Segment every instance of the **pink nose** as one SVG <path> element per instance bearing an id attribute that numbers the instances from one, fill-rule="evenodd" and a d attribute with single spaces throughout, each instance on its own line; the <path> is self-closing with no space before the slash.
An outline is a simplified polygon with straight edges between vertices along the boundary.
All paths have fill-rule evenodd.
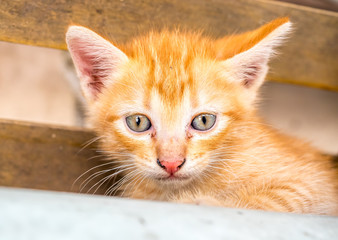
<path id="1" fill-rule="evenodd" d="M 161 167 L 171 175 L 178 171 L 184 164 L 185 163 L 185 159 L 181 160 L 167 161 L 160 161 L 158 158 L 157 162 L 160 167 Z"/>

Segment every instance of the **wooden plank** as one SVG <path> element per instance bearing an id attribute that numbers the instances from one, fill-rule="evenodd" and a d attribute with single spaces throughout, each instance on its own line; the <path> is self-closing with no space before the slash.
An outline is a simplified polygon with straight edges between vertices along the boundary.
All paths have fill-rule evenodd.
<path id="1" fill-rule="evenodd" d="M 287 2 L 300 5 L 312 7 L 326 10 L 338 12 L 338 2 L 335 0 L 319 0 L 321 1 L 315 0 L 269 0 L 272 1 L 276 1 Z"/>
<path id="2" fill-rule="evenodd" d="M 261 1 L 240 0 L 234 1 L 212 0 L 188 0 L 184 1 L 176 0 L 130 0 L 116 1 L 102 0 L 98 1 L 86 0 L 63 1 L 41 0 L 30 1 L 10 0 L 3 0 L 0 6 L 0 40 L 56 48 L 65 49 L 64 34 L 69 24 L 77 24 L 87 26 L 108 37 L 112 37 L 118 41 L 125 41 L 133 36 L 153 28 L 170 27 L 179 25 L 191 29 L 204 29 L 208 33 L 216 37 L 237 31 L 249 30 L 277 17 L 289 15 L 295 24 L 295 32 L 289 42 L 281 49 L 282 55 L 272 63 L 272 70 L 269 76 L 271 80 L 294 83 L 330 89 L 338 90 L 338 30 L 338 14 L 336 13 L 283 3 L 259 0 Z"/>
<path id="3" fill-rule="evenodd" d="M 98 32 L 107 37 L 123 42 L 140 33 L 145 32 L 152 28 L 158 29 L 164 26 L 174 27 L 178 25 L 190 29 L 203 29 L 209 34 L 216 37 L 231 33 L 252 29 L 257 27 L 277 17 L 284 16 L 289 16 L 295 25 L 295 31 L 288 43 L 280 51 L 284 53 L 273 61 L 269 79 L 276 81 L 294 83 L 334 90 L 338 90 L 338 13 L 278 2 L 262 0 L 238 0 L 234 1 L 214 0 L 123 0 L 119 1 L 101 0 L 75 0 L 71 1 L 57 0 L 36 0 L 32 1 L 12 0 L 2 0 L 0 6 L 0 40 L 62 49 L 66 49 L 64 35 L 68 25 L 73 24 L 84 25 Z"/>
<path id="4" fill-rule="evenodd" d="M 79 192 L 79 185 L 85 179 L 83 178 L 72 187 L 75 180 L 83 173 L 92 167 L 98 164 L 99 160 L 87 160 L 95 155 L 94 147 L 93 145 L 83 149 L 84 144 L 94 137 L 93 133 L 87 130 L 76 128 L 63 128 L 55 126 L 19 122 L 4 120 L 0 120 L 0 186 L 41 189 L 61 191 L 68 191 Z"/>

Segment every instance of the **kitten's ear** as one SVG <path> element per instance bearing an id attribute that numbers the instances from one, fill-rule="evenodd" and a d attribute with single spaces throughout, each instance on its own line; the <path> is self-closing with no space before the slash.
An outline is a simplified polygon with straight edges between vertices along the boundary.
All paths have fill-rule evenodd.
<path id="1" fill-rule="evenodd" d="M 226 71 L 227 78 L 231 81 L 237 82 L 243 86 L 243 88 L 247 89 L 254 93 L 262 84 L 266 76 L 268 69 L 268 62 L 274 51 L 274 48 L 280 45 L 283 39 L 285 39 L 291 28 L 291 22 L 289 22 L 288 18 L 279 18 L 253 31 L 238 35 L 233 36 L 223 40 L 228 51 L 222 53 L 224 58 L 225 57 L 229 59 L 223 61 L 223 66 Z"/>
<path id="2" fill-rule="evenodd" d="M 104 87 L 112 83 L 119 71 L 120 65 L 128 61 L 128 57 L 124 53 L 109 42 L 87 28 L 78 26 L 70 26 L 66 34 L 66 39 L 67 45 L 75 66 L 81 85 L 83 93 L 89 102 L 95 100 Z"/>

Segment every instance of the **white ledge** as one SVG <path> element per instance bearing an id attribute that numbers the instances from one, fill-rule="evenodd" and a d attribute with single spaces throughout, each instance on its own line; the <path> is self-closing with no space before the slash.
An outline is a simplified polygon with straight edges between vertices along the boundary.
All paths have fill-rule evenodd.
<path id="1" fill-rule="evenodd" d="M 236 239 L 240 240 L 259 239 L 298 239 L 337 239 L 338 233 L 338 217 L 291 214 L 201 206 L 124 199 L 109 197 L 31 190 L 0 188 L 0 239 L 13 240 L 27 239 L 42 240 L 60 240 L 73 239 L 86 240 L 92 239 L 96 240 L 107 239 L 141 239 L 157 240 L 166 239 L 171 240 L 182 239 L 186 240 L 191 239 L 195 240 L 202 239 Z"/>

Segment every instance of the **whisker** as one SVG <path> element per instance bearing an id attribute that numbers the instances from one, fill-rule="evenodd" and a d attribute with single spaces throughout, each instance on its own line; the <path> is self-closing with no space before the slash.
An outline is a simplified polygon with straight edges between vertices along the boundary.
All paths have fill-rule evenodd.
<path id="1" fill-rule="evenodd" d="M 141 176 L 142 178 L 142 173 L 140 171 L 132 178 L 135 178 L 131 181 L 125 186 L 123 192 L 122 191 L 121 196 L 124 196 L 125 190 L 126 192 L 127 188 L 129 192 L 130 189 L 133 189 L 137 181 L 138 181 Z M 128 189 L 128 186 L 129 188 L 130 183 L 131 184 L 134 183 L 132 187 Z"/>
<path id="2" fill-rule="evenodd" d="M 97 177 L 106 173 L 110 171 L 113 171 L 113 169 L 109 169 L 107 170 L 103 170 L 97 173 L 93 177 L 94 174 L 91 175 L 92 177 L 88 180 L 87 181 L 88 177 L 80 186 L 80 192 L 82 192 L 82 191 L 86 186 L 90 182 Z M 127 170 L 131 169 L 133 167 L 128 167 L 130 168 L 123 169 L 116 172 L 112 174 L 112 176 L 120 173 Z"/>
<path id="3" fill-rule="evenodd" d="M 113 189 L 111 191 L 111 195 L 115 196 L 115 195 L 124 185 L 124 184 L 130 180 L 131 180 L 131 182 L 135 181 L 137 179 L 136 176 L 138 175 L 138 171 L 135 170 L 135 171 L 126 178 L 117 186 Z M 136 171 L 136 175 L 135 173 Z"/>
<path id="4" fill-rule="evenodd" d="M 101 182 L 102 182 L 96 189 L 93 193 L 94 195 L 98 189 L 104 184 L 104 182 L 110 179 L 114 176 L 116 176 L 116 174 L 113 175 L 112 173 L 111 175 L 109 175 L 99 181 L 90 188 L 87 192 L 87 193 L 91 191 L 90 190 L 100 183 Z M 134 169 L 132 168 L 127 169 L 129 170 Z M 133 167 L 135 168 L 137 167 Z"/>
<path id="5" fill-rule="evenodd" d="M 141 180 L 135 187 L 135 185 L 137 182 L 134 183 L 132 187 L 134 189 L 133 194 L 135 193 L 135 192 L 142 183 L 147 177 L 147 175 L 142 172 L 140 172 L 141 176 Z"/>
<path id="6" fill-rule="evenodd" d="M 136 170 L 134 170 L 124 176 L 119 180 L 113 184 L 113 185 L 108 188 L 104 194 L 104 195 L 108 195 L 108 194 L 110 195 L 115 188 L 119 186 L 119 184 L 124 183 L 123 181 L 124 179 L 128 179 L 129 181 L 130 177 L 129 176 L 133 174 Z"/>
<path id="7" fill-rule="evenodd" d="M 78 154 L 82 151 L 87 147 L 97 141 L 105 137 L 103 136 L 99 136 L 95 137 L 86 142 L 84 145 L 77 153 Z"/>
<path id="8" fill-rule="evenodd" d="M 73 182 L 72 187 L 73 188 L 77 181 L 83 176 L 89 172 L 95 169 L 106 165 L 113 164 L 113 162 L 108 162 L 110 163 L 106 163 L 95 166 L 91 168 L 83 173 Z"/>

